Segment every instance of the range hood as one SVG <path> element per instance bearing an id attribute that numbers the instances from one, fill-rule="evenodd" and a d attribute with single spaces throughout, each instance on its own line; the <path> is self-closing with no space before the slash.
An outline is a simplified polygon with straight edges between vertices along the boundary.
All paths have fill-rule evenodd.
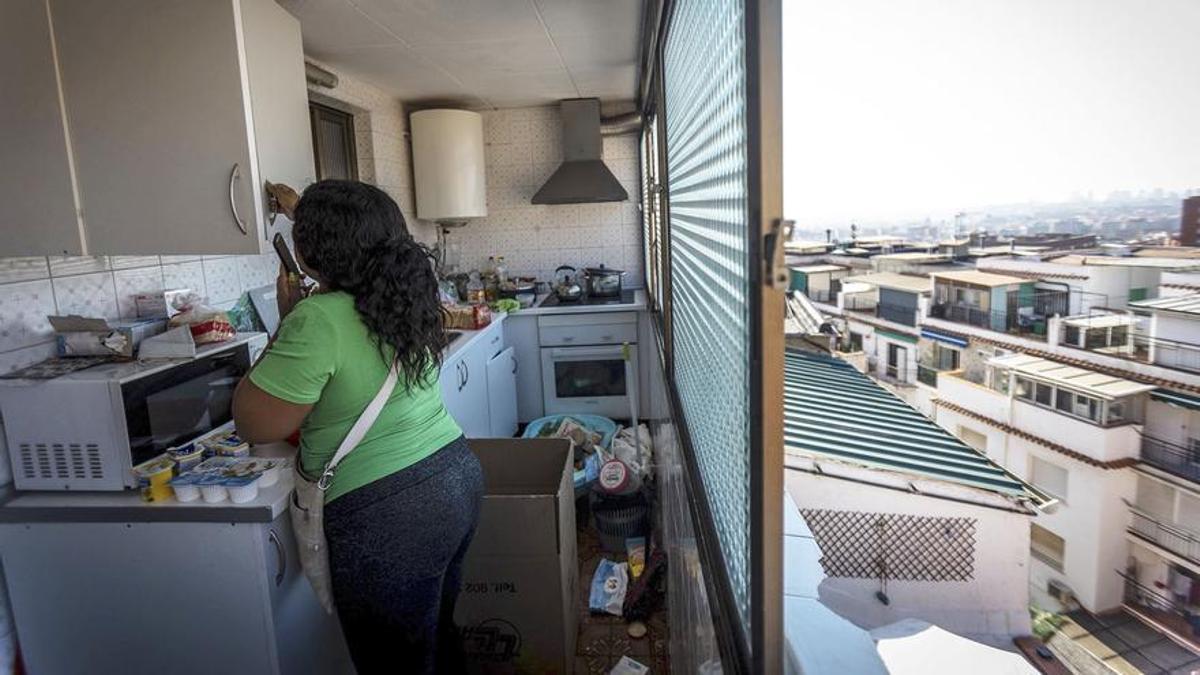
<path id="1" fill-rule="evenodd" d="M 564 159 L 562 164 L 530 200 L 534 204 L 566 204 L 623 201 L 628 199 L 628 193 L 602 160 L 602 142 L 599 100 L 594 98 L 563 100 L 560 105 L 563 128 L 562 140 Z"/>

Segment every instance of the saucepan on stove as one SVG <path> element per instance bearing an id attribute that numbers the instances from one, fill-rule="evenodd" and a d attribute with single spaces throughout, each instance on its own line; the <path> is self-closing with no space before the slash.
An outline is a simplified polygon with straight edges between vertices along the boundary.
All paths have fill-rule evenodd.
<path id="1" fill-rule="evenodd" d="M 584 269 L 586 292 L 589 297 L 617 297 L 621 295 L 622 289 L 622 278 L 625 272 L 608 268 L 602 264 L 598 267 Z"/>

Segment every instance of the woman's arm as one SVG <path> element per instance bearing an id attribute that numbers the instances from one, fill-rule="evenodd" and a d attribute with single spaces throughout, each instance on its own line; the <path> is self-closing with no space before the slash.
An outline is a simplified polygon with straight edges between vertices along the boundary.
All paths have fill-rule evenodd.
<path id="1" fill-rule="evenodd" d="M 238 435 L 245 440 L 257 444 L 284 440 L 300 427 L 313 405 L 292 403 L 268 394 L 258 387 L 248 377 L 242 379 L 235 391 L 233 405 L 234 420 Z"/>
<path id="2" fill-rule="evenodd" d="M 284 440 L 300 427 L 313 405 L 309 403 L 294 403 L 270 394 L 255 384 L 248 375 L 241 380 L 235 391 L 233 405 L 233 416 L 238 435 L 251 443 L 264 443 Z M 281 323 L 291 312 L 304 295 L 297 279 L 291 278 L 281 263 L 277 283 L 277 300 Z M 251 371 L 258 367 L 268 355 L 278 336 L 278 331 Z"/>

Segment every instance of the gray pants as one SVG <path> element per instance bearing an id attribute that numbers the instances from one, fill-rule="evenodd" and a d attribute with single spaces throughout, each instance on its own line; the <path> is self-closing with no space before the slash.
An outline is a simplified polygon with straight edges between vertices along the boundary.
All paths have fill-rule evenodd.
<path id="1" fill-rule="evenodd" d="M 329 549 L 335 604 L 358 673 L 451 673 L 463 671 L 462 652 L 452 615 L 460 587 L 461 564 L 477 523 L 483 490 L 482 468 L 462 437 L 416 464 L 343 495 L 325 505 L 325 531 Z"/>

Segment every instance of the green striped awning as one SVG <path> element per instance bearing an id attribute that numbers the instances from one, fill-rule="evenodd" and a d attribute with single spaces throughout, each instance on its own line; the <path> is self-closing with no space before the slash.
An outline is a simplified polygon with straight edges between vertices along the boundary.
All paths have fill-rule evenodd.
<path id="1" fill-rule="evenodd" d="M 808 454 L 819 454 L 863 465 L 961 484 L 1006 495 L 1037 497 L 1026 484 L 948 432 L 844 361 L 827 356 L 796 350 L 787 350 L 785 358 L 784 425 L 785 447 Z"/>
<path id="2" fill-rule="evenodd" d="M 1200 410 L 1200 396 L 1192 395 L 1160 388 L 1149 393 L 1152 399 L 1173 405 L 1193 410 Z"/>

